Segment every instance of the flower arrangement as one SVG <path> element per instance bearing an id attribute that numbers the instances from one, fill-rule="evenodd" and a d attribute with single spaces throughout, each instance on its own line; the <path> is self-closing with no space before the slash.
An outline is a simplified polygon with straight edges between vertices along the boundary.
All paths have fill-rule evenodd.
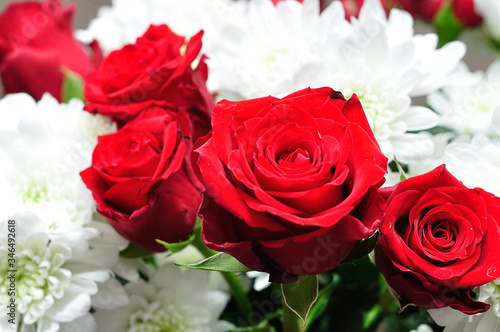
<path id="1" fill-rule="evenodd" d="M 0 16 L 0 76 L 5 94 L 0 99 L 0 212 L 0 280 L 1 331 L 76 331 L 283 332 L 309 331 L 500 332 L 500 69 L 497 59 L 484 66 L 484 71 L 471 72 L 463 58 L 478 48 L 493 58 L 500 54 L 500 8 L 495 0 L 408 1 L 404 0 L 184 0 L 113 0 L 111 5 L 102 7 L 86 29 L 74 31 L 71 20 L 77 7 L 54 0 L 11 2 Z M 414 31 L 417 20 L 435 29 L 425 35 Z"/>

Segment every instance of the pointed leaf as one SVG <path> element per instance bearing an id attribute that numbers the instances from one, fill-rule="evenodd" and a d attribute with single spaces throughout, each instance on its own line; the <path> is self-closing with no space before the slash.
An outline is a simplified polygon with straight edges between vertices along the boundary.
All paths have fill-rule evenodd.
<path id="1" fill-rule="evenodd" d="M 173 253 L 178 252 L 182 250 L 186 247 L 192 243 L 196 236 L 195 234 L 192 234 L 189 238 L 188 240 L 176 243 L 168 243 L 158 239 L 156 239 L 156 242 L 162 245 L 171 252 Z"/>
<path id="2" fill-rule="evenodd" d="M 314 276 L 299 276 L 299 279 L 295 283 L 285 284 L 281 284 L 283 296 L 285 303 L 291 311 L 295 313 L 302 321 L 304 326 L 311 308 L 318 298 L 318 278 L 315 274 Z"/>
<path id="3" fill-rule="evenodd" d="M 405 173 L 403 168 L 402 167 L 399 163 L 395 155 L 394 157 L 394 161 L 398 170 L 400 174 L 400 181 L 403 181 L 407 179 L 407 177 Z"/>
<path id="4" fill-rule="evenodd" d="M 439 38 L 439 47 L 440 47 L 447 43 L 457 39 L 461 31 L 461 25 L 453 12 L 451 0 L 443 4 L 437 14 L 433 22 L 435 27 L 436 32 Z"/>
<path id="5" fill-rule="evenodd" d="M 78 74 L 72 71 L 65 67 L 62 67 L 61 70 L 64 76 L 61 93 L 63 103 L 69 102 L 73 98 L 77 98 L 84 101 L 83 92 L 84 81 L 82 77 Z"/>
<path id="6" fill-rule="evenodd" d="M 330 301 L 331 295 L 336 287 L 340 284 L 340 277 L 335 274 L 332 281 L 325 287 L 319 291 L 318 297 L 317 301 L 313 304 L 308 317 L 305 330 L 307 331 L 310 326 L 322 315 L 327 308 Z"/>
<path id="7" fill-rule="evenodd" d="M 342 261 L 342 264 L 349 263 L 353 262 L 367 255 L 372 251 L 376 244 L 379 236 L 379 232 L 377 232 L 369 238 L 368 239 L 360 240 L 351 251 L 347 257 Z"/>
<path id="8" fill-rule="evenodd" d="M 176 264 L 177 266 L 193 269 L 226 272 L 241 273 L 250 271 L 250 269 L 245 266 L 241 263 L 235 258 L 226 253 L 220 252 L 197 263 L 184 265 Z"/>

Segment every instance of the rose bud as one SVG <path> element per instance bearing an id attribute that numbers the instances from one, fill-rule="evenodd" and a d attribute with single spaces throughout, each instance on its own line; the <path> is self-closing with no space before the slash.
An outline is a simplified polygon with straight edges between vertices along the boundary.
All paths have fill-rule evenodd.
<path id="1" fill-rule="evenodd" d="M 93 113 L 101 113 L 112 117 L 121 125 L 133 119 L 137 114 L 138 107 L 130 104 L 146 102 L 153 100 L 162 100 L 188 112 L 194 121 L 200 123 L 196 128 L 204 127 L 203 135 L 209 131 L 213 100 L 205 85 L 208 72 L 204 57 L 201 58 L 195 70 L 190 67 L 197 58 L 201 48 L 202 31 L 195 35 L 186 43 L 185 38 L 175 34 L 165 25 L 151 25 L 142 37 L 138 38 L 135 44 L 125 46 L 121 49 L 111 52 L 102 62 L 99 68 L 87 79 L 84 91 L 84 96 L 88 102 L 84 109 Z"/>

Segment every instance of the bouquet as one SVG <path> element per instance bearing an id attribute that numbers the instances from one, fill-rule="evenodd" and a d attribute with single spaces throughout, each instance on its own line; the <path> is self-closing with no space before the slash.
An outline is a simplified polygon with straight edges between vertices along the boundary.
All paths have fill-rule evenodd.
<path id="1" fill-rule="evenodd" d="M 333 331 L 500 332 L 500 64 L 495 59 L 500 53 L 500 8 L 494 0 L 409 1 L 405 0 L 185 0 L 113 0 L 111 5 L 101 7 L 86 29 L 73 29 L 74 4 L 63 5 L 59 0 L 11 2 L 0 15 L 0 76 L 4 93 L 0 99 L 1 269 L 0 304 L 3 309 L 0 331 L 151 331 L 328 332 Z M 480 70 L 471 72 L 464 58 L 478 51 L 492 60 Z M 422 25 L 432 32 L 418 33 Z"/>

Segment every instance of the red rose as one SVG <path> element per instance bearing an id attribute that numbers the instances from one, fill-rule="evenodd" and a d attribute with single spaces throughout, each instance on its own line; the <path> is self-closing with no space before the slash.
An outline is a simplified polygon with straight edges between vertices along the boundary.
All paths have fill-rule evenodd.
<path id="1" fill-rule="evenodd" d="M 411 13 L 414 17 L 429 21 L 434 21 L 439 13 L 450 1 L 440 0 L 391 0 L 398 6 Z M 474 0 L 452 0 L 451 5 L 451 10 L 455 18 L 462 26 L 473 27 L 480 25 L 482 21 L 482 17 L 477 14 L 474 7 Z"/>
<path id="2" fill-rule="evenodd" d="M 366 203 L 379 198 L 377 190 L 384 180 L 387 160 L 380 150 L 366 119 L 363 109 L 355 96 L 347 102 L 340 93 L 328 88 L 313 89 L 307 88 L 281 99 L 268 97 L 238 102 L 224 100 L 218 103 L 214 110 L 211 135 L 197 141 L 193 157 L 197 162 L 199 174 L 206 187 L 209 200 L 202 211 L 204 241 L 209 248 L 229 253 L 249 268 L 271 273 L 271 280 L 280 283 L 293 281 L 297 275 L 315 275 L 334 268 L 348 255 L 358 241 L 370 237 L 376 231 L 381 215 L 378 209 L 365 210 Z"/>
<path id="3" fill-rule="evenodd" d="M 479 26 L 482 22 L 482 18 L 475 10 L 474 0 L 455 0 L 452 4 L 452 10 L 459 22 L 463 25 L 468 27 L 472 27 Z"/>
<path id="4" fill-rule="evenodd" d="M 63 8 L 59 0 L 47 0 L 41 3 L 37 2 L 11 3 L 0 16 L 0 72 L 6 93 L 25 92 L 37 100 L 46 92 L 50 93 L 60 101 L 63 76 L 61 69 L 64 66 L 84 77 L 88 75 L 97 67 L 101 57 L 100 50 L 96 43 L 92 43 L 90 49 L 80 44 L 73 37 L 72 19 L 76 7 L 73 5 Z"/>
<path id="5" fill-rule="evenodd" d="M 341 0 L 342 3 L 344 7 L 345 15 L 346 20 L 350 20 L 351 16 L 358 17 L 361 9 L 364 3 L 364 0 Z M 380 0 L 381 3 L 385 10 L 388 15 L 391 7 L 392 9 L 392 0 Z"/>
<path id="6" fill-rule="evenodd" d="M 191 233 L 202 198 L 199 183 L 193 175 L 188 157 L 192 147 L 192 126 L 186 111 L 174 111 L 163 105 L 152 105 L 138 117 L 113 134 L 100 136 L 93 154 L 92 166 L 81 173 L 82 180 L 92 192 L 97 204 L 97 210 L 108 219 L 112 226 L 123 236 L 129 240 L 152 251 L 165 251 L 164 247 L 154 241 L 158 239 L 171 243 L 187 240 Z"/>
<path id="7" fill-rule="evenodd" d="M 443 165 L 428 173 L 405 180 L 393 187 L 381 189 L 382 195 L 388 199 L 382 223 L 380 227 L 381 235 L 375 250 L 377 266 L 384 276 L 390 287 L 399 294 L 399 300 L 405 304 L 409 302 L 419 306 L 431 308 L 448 306 L 468 314 L 486 311 L 490 305 L 474 301 L 471 296 L 472 288 L 489 282 L 500 277 L 500 252 L 497 247 L 500 236 L 500 199 L 481 189 L 469 189 L 449 173 Z"/>
<path id="8" fill-rule="evenodd" d="M 412 16 L 428 21 L 432 21 L 445 2 L 445 0 L 421 0 L 417 1 L 411 0 L 394 0 L 393 2 L 403 9 L 409 12 Z"/>
<path id="9" fill-rule="evenodd" d="M 185 38 L 175 34 L 165 25 L 156 26 L 152 25 L 143 36 L 138 38 L 135 44 L 126 46 L 109 54 L 102 62 L 100 67 L 87 79 L 84 91 L 85 98 L 88 102 L 84 109 L 90 112 L 102 113 L 113 117 L 121 125 L 137 116 L 137 107 L 129 104 L 153 100 L 163 100 L 173 105 L 177 108 L 186 110 L 199 119 L 203 118 L 209 128 L 211 112 L 213 107 L 213 100 L 205 85 L 208 71 L 203 56 L 195 70 L 191 68 L 192 62 L 196 59 L 201 48 L 202 31 L 191 38 L 187 44 Z"/>

